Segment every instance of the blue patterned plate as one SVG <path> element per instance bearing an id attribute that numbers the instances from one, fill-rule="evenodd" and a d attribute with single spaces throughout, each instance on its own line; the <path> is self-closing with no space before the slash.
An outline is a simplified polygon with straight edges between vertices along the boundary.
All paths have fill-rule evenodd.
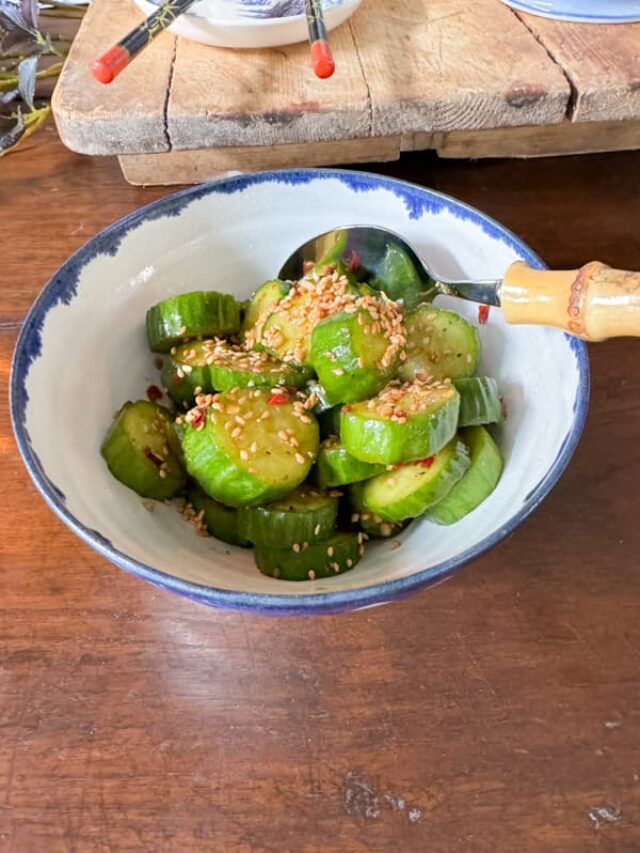
<path id="1" fill-rule="evenodd" d="M 561 20 L 582 23 L 628 23 L 640 21 L 640 0 L 591 0 L 545 0 L 502 0 L 508 5 L 514 9 L 540 16 L 549 17 Z"/>

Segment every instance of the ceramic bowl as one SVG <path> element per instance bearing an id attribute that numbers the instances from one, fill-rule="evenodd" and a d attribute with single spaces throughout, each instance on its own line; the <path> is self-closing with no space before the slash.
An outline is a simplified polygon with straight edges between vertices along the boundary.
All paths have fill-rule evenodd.
<path id="1" fill-rule="evenodd" d="M 245 298 L 263 281 L 273 276 L 292 250 L 312 236 L 351 223 L 382 225 L 402 235 L 446 274 L 496 278 L 518 257 L 540 267 L 541 262 L 520 240 L 492 219 L 456 200 L 416 186 L 367 173 L 332 170 L 298 170 L 235 176 L 168 196 L 120 220 L 92 239 L 63 265 L 39 295 L 23 325 L 16 348 L 11 379 L 11 411 L 17 443 L 31 477 L 51 508 L 79 537 L 116 565 L 161 587 L 211 605 L 279 614 L 312 614 L 360 608 L 391 600 L 443 579 L 502 540 L 518 526 L 551 490 L 573 454 L 587 411 L 589 372 L 585 344 L 547 327 L 508 327 L 497 308 L 479 329 L 482 345 L 480 372 L 498 378 L 509 413 L 506 423 L 494 432 L 507 460 L 503 479 L 491 497 L 464 520 L 447 529 L 425 521 L 414 522 L 399 538 L 402 546 L 392 551 L 387 542 L 373 542 L 356 570 L 327 580 L 293 583 L 266 578 L 255 569 L 251 552 L 229 547 L 213 539 L 200 539 L 173 507 L 161 504 L 150 513 L 141 499 L 111 476 L 100 454 L 100 444 L 115 411 L 128 399 L 139 399 L 158 378 L 144 333 L 146 308 L 173 293 L 215 288 Z M 444 298 L 439 303 L 450 304 L 475 323 L 477 306 Z"/>
<path id="2" fill-rule="evenodd" d="M 268 48 L 288 45 L 306 41 L 309 37 L 305 14 L 276 14 L 292 7 L 302 6 L 301 0 L 274 0 L 264 3 L 259 0 L 198 0 L 189 11 L 178 18 L 169 28 L 174 34 L 193 41 L 213 46 L 232 48 Z M 327 29 L 331 30 L 343 24 L 355 11 L 363 0 L 324 0 L 324 13 Z M 157 8 L 157 2 L 152 3 L 147 0 L 133 0 L 147 17 Z"/>
<path id="3" fill-rule="evenodd" d="M 628 23 L 640 21 L 640 0 L 594 0 L 549 0 L 502 0 L 508 5 L 517 10 L 540 16 L 580 23 Z"/>

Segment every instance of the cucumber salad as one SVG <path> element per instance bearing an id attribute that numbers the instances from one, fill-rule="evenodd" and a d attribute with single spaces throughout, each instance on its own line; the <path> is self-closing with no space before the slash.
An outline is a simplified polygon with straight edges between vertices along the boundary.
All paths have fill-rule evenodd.
<path id="1" fill-rule="evenodd" d="M 178 498 L 182 515 L 202 533 L 239 547 L 253 548 L 257 568 L 265 575 L 291 581 L 310 581 L 350 571 L 362 558 L 369 538 L 392 539 L 414 519 L 424 518 L 441 525 L 452 525 L 474 510 L 495 489 L 503 469 L 502 455 L 486 426 L 503 420 L 498 384 L 490 377 L 476 376 L 480 350 L 478 329 L 453 311 L 433 307 L 408 258 L 394 249 L 381 276 L 368 276 L 355 258 L 329 257 L 307 267 L 300 281 L 266 281 L 245 304 L 219 292 L 192 292 L 171 297 L 149 308 L 146 318 L 147 339 L 160 373 L 160 388 L 151 385 L 144 400 L 124 403 L 108 430 L 100 450 L 113 476 L 147 500 L 168 501 Z"/>

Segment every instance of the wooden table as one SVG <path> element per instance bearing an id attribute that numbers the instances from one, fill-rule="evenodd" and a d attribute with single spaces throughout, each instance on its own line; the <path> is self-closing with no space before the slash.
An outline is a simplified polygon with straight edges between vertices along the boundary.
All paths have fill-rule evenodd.
<path id="1" fill-rule="evenodd" d="M 0 850 L 10 853 L 138 853 L 388 851 L 395 853 L 637 853 L 640 848 L 640 429 L 639 342 L 615 341 L 593 347 L 593 401 L 586 431 L 573 463 L 543 507 L 503 545 L 442 585 L 394 605 L 337 617 L 290 621 L 214 611 L 156 590 L 114 568 L 77 540 L 48 510 L 28 478 L 15 449 L 6 408 L 0 409 L 0 561 L 2 567 L 0 681 Z M 379 169 L 452 193 L 490 212 L 519 233 L 552 264 L 573 265 L 592 257 L 640 269 L 640 153 L 529 162 L 494 161 L 472 164 L 413 155 Z M 40 286 L 69 253 L 110 221 L 163 194 L 125 185 L 115 162 L 70 155 L 47 129 L 0 164 L 3 231 L 0 301 L 0 392 L 5 400 L 11 353 L 21 320 Z"/>

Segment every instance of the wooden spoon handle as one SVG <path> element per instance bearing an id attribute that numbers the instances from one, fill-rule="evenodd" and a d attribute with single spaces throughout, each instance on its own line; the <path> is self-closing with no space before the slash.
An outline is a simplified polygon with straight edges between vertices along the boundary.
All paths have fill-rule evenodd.
<path id="1" fill-rule="evenodd" d="M 590 262 L 578 270 L 562 271 L 550 271 L 534 269 L 524 262 L 516 262 L 506 271 L 501 288 L 501 303 L 506 322 L 516 324 L 534 324 L 558 327 L 571 334 L 589 341 L 599 341 L 614 337 L 640 336 L 640 273 L 617 270 L 598 262 Z"/>

